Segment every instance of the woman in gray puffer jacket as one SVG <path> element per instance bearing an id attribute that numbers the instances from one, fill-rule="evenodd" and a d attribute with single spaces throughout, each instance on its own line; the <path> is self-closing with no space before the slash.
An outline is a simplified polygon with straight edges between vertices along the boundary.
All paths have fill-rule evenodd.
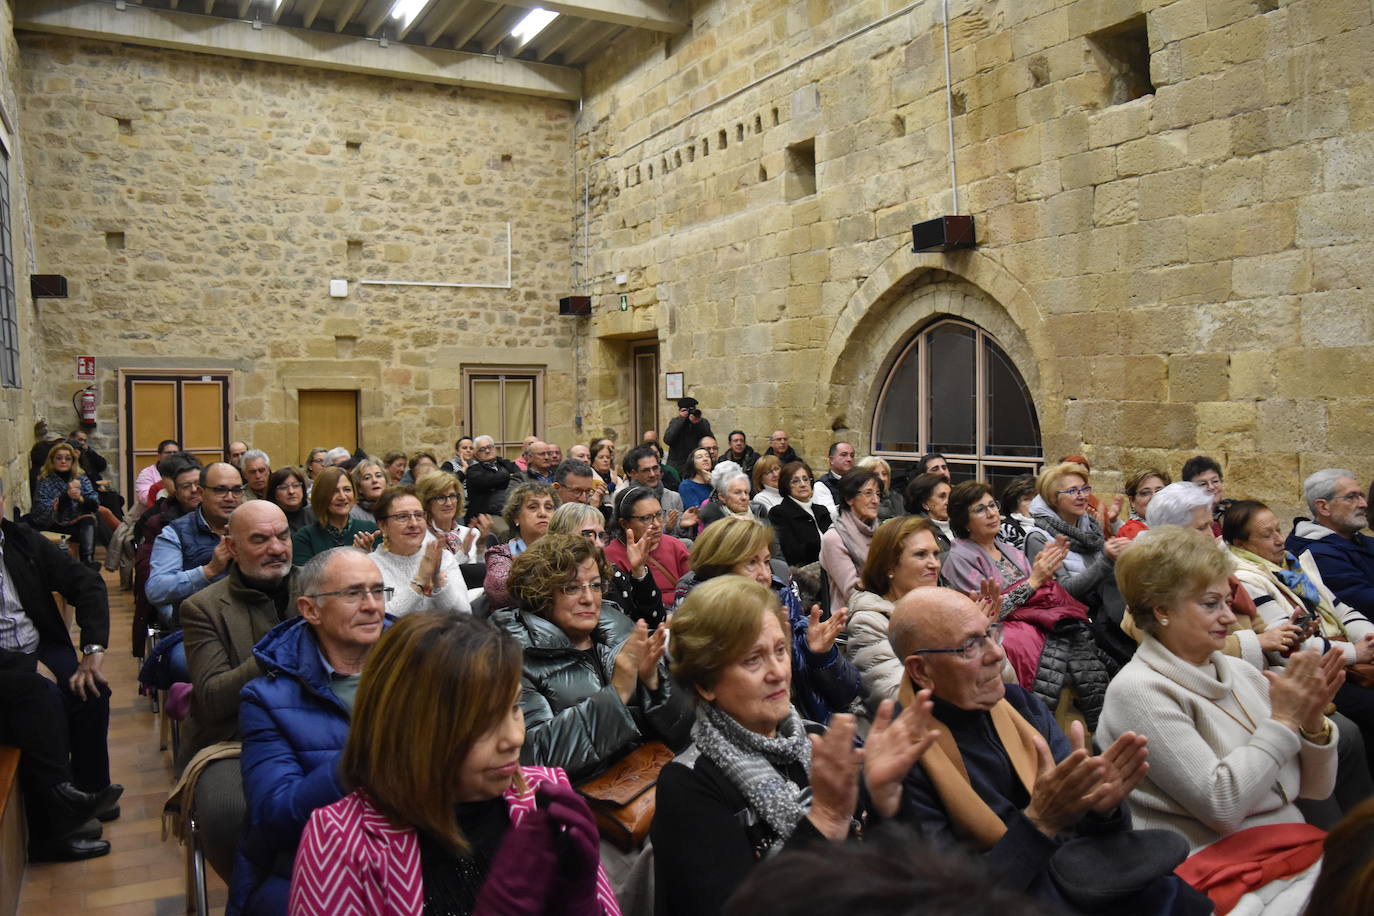
<path id="1" fill-rule="evenodd" d="M 648 740 L 661 740 L 676 752 L 687 745 L 693 717 L 691 701 L 674 688 L 662 659 L 668 628 L 662 627 L 651 637 L 644 622 L 635 623 L 613 606 L 602 602 L 602 593 L 612 577 L 599 548 L 582 537 L 547 534 L 515 559 L 508 582 L 510 593 L 519 606 L 494 612 L 492 621 L 522 643 L 524 659 L 521 699 L 526 728 L 522 763 L 562 767 L 575 784 L 599 773 Z"/>

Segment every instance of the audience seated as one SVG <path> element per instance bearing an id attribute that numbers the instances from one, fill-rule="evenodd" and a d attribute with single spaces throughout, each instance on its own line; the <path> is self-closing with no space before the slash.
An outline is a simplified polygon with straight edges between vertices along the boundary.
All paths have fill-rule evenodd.
<path id="1" fill-rule="evenodd" d="M 345 465 L 351 458 L 351 454 L 346 447 L 338 446 L 328 450 L 325 457 L 328 466 L 341 467 Z"/>
<path id="2" fill-rule="evenodd" d="M 270 501 L 281 509 L 288 521 L 292 534 L 312 524 L 315 520 L 307 498 L 308 483 L 302 473 L 295 468 L 290 466 L 274 470 L 269 479 L 267 487 Z"/>
<path id="3" fill-rule="evenodd" d="M 931 474 L 942 477 L 948 483 L 952 483 L 951 472 L 945 457 L 937 451 L 923 455 L 917 460 L 916 475 Z"/>
<path id="4" fill-rule="evenodd" d="M 124 501 L 120 494 L 112 489 L 105 477 L 109 462 L 90 445 L 89 434 L 85 429 L 79 428 L 71 431 L 65 440 L 76 449 L 79 455 L 79 464 L 95 488 L 101 505 L 99 514 L 112 531 L 123 517 Z"/>
<path id="5" fill-rule="evenodd" d="M 855 747 L 853 716 L 836 715 L 822 737 L 812 738 L 789 698 L 792 674 L 790 625 L 772 590 L 746 577 L 724 574 L 694 590 L 674 618 L 673 674 L 697 706 L 689 748 L 661 770 L 657 790 L 657 809 L 651 831 L 655 854 L 657 912 L 667 916 L 717 914 L 757 864 L 783 850 L 849 839 L 858 807 L 861 755 L 866 798 L 876 814 L 887 818 L 897 813 L 903 776 L 934 740 L 928 725 L 930 705 L 923 693 L 893 722 L 890 702 L 880 711 L 861 754 Z"/>
<path id="6" fill-rule="evenodd" d="M 351 513 L 355 503 L 353 486 L 346 471 L 340 466 L 332 466 L 319 473 L 312 489 L 310 502 L 315 521 L 293 534 L 293 563 L 302 567 L 317 554 L 333 548 L 365 543 L 370 547 L 372 542 L 364 537 L 377 531 L 375 522 L 355 518 Z"/>
<path id="7" fill-rule="evenodd" d="M 231 560 L 225 577 L 187 598 L 180 606 L 187 666 L 192 687 L 189 712 L 185 720 L 177 768 L 182 768 L 199 752 L 219 742 L 239 742 L 239 699 L 243 686 L 263 673 L 252 647 L 281 621 L 298 616 L 299 570 L 292 566 L 292 542 L 288 521 L 279 508 L 266 501 L 254 501 L 235 510 L 229 519 L 227 539 Z M 231 875 L 237 838 L 246 806 L 237 755 L 209 762 L 197 778 L 194 801 L 207 861 L 227 882 Z"/>
<path id="8" fill-rule="evenodd" d="M 777 457 L 780 462 L 784 466 L 795 461 L 803 461 L 790 444 L 790 438 L 785 430 L 777 429 L 770 434 L 769 445 L 765 454 Z"/>
<path id="9" fill-rule="evenodd" d="M 310 449 L 304 465 L 304 470 L 307 480 L 307 497 L 315 479 L 318 475 L 327 465 L 326 457 L 328 453 L 327 449 L 316 447 Z"/>
<path id="10" fill-rule="evenodd" d="M 262 499 L 270 498 L 268 484 L 272 470 L 270 459 L 266 452 L 258 449 L 251 449 L 243 453 L 241 463 L 237 465 L 241 470 L 246 487 L 245 500 Z"/>
<path id="11" fill-rule="evenodd" d="M 408 457 L 405 452 L 398 450 L 393 450 L 388 452 L 382 457 L 381 462 L 386 472 L 388 485 L 400 485 L 408 470 Z"/>
<path id="12" fill-rule="evenodd" d="M 428 529 L 426 517 L 414 487 L 399 486 L 386 488 L 374 504 L 381 543 L 371 556 L 382 571 L 384 584 L 393 590 L 386 609 L 392 616 L 399 617 L 417 611 L 428 610 L 470 614 L 471 608 L 459 561 Z"/>
<path id="13" fill-rule="evenodd" d="M 518 485 L 512 492 L 503 513 L 511 538 L 504 543 L 488 548 L 485 553 L 485 574 L 483 588 L 493 608 L 505 607 L 508 603 L 507 579 L 513 560 L 544 536 L 557 505 L 557 499 L 551 486 L 541 483 L 525 483 Z"/>
<path id="14" fill-rule="evenodd" d="M 539 439 L 529 445 L 525 453 L 527 466 L 521 476 L 524 482 L 552 485 L 554 481 L 554 470 L 559 462 L 559 451 L 557 446 Z"/>
<path id="15" fill-rule="evenodd" d="M 659 589 L 650 572 L 648 561 L 649 538 L 626 538 L 626 565 L 633 575 L 613 565 L 610 582 L 605 583 L 604 598 L 616 604 L 622 612 L 635 620 L 644 620 L 652 633 L 666 618 L 666 609 Z M 586 504 L 574 502 L 560 505 L 553 515 L 547 533 L 582 537 L 596 546 L 599 555 L 609 540 L 605 527 L 605 517 L 600 509 Z"/>
<path id="16" fill-rule="evenodd" d="M 616 447 L 612 440 L 604 438 L 594 441 L 588 448 L 589 459 L 587 461 L 591 466 L 600 482 L 603 496 L 607 497 L 626 482 L 616 462 Z M 604 497 L 602 503 L 607 502 Z"/>
<path id="17" fill-rule="evenodd" d="M 861 695 L 861 675 L 836 644 L 837 637 L 844 632 L 848 615 L 843 607 L 824 617 L 818 604 L 806 611 L 794 582 L 784 582 L 774 574 L 771 561 L 773 537 L 770 529 L 753 518 L 731 517 L 712 525 L 693 545 L 691 553 L 692 574 L 678 586 L 679 605 L 702 583 L 726 575 L 745 576 L 773 589 L 787 613 L 793 669 L 793 703 L 807 719 L 825 725 L 835 713 L 847 711 Z"/>
<path id="18" fill-rule="evenodd" d="M 1081 723 L 1075 721 L 1066 735 L 1035 695 L 1002 681 L 1001 624 L 989 622 L 981 607 L 968 597 L 951 589 L 919 588 L 899 599 L 891 624 L 891 641 L 904 666 L 903 697 L 910 698 L 918 688 L 933 695 L 936 741 L 904 779 L 899 817 L 936 843 L 962 846 L 980 857 L 992 884 L 1027 894 L 1057 912 L 1207 914 L 1211 906 L 1170 874 L 1186 852 L 1186 845 L 1164 831 L 1131 835 L 1131 816 L 1122 801 L 1147 773 L 1147 737 L 1124 731 L 1100 755 L 1088 746 Z"/>
<path id="19" fill-rule="evenodd" d="M 630 565 L 629 546 L 631 542 L 648 541 L 647 564 L 662 596 L 665 607 L 673 607 L 677 582 L 690 570 L 688 551 L 682 541 L 664 531 L 666 514 L 658 500 L 648 488 L 634 486 L 617 493 L 613 509 L 616 526 L 613 538 L 605 545 L 606 560 L 627 573 L 636 574 L 640 571 Z"/>
<path id="20" fill-rule="evenodd" d="M 423 450 L 413 453 L 408 462 L 406 473 L 402 477 L 400 483 L 404 485 L 412 485 L 426 475 L 439 469 L 439 463 L 433 452 Z"/>
<path id="21" fill-rule="evenodd" d="M 690 452 L 688 464 L 677 490 L 685 507 L 692 508 L 701 507 L 710 497 L 713 491 L 711 485 L 711 473 L 714 466 L 714 462 L 709 452 L 704 448 L 698 447 Z"/>
<path id="22" fill-rule="evenodd" d="M 739 465 L 745 474 L 751 476 L 755 464 L 760 456 L 747 442 L 746 432 L 737 429 L 730 432 L 727 437 L 727 450 L 721 457 L 722 461 L 731 461 Z"/>
<path id="23" fill-rule="evenodd" d="M 1105 692 L 1116 665 L 1096 644 L 1085 606 L 1068 595 L 1054 578 L 1068 551 L 1067 539 L 1060 537 L 1045 546 L 1032 565 L 1020 551 L 998 538 L 1000 515 L 988 484 L 967 480 L 954 487 L 949 500 L 950 523 L 955 537 L 943 571 L 948 585 L 972 595 L 991 585 L 989 596 L 996 601 L 997 617 L 1004 624 L 1004 649 L 1021 687 L 1034 693 L 1055 715 L 1062 727 L 1081 714 L 1090 733 L 1096 726 Z"/>
<path id="24" fill-rule="evenodd" d="M 377 521 L 373 506 L 390 484 L 385 466 L 377 460 L 367 457 L 355 463 L 349 475 L 355 500 L 349 514 L 352 518 L 373 523 Z M 412 484 L 414 479 L 408 480 L 402 476 L 403 485 Z"/>
<path id="25" fill-rule="evenodd" d="M 750 481 L 740 466 L 734 462 L 726 460 L 718 463 L 711 473 L 713 495 L 701 510 L 701 522 L 703 531 L 714 522 L 724 518 L 753 518 L 771 529 L 766 512 L 753 504 L 750 498 Z"/>
<path id="26" fill-rule="evenodd" d="M 778 505 L 769 510 L 769 519 L 776 533 L 784 558 L 789 565 L 795 568 L 817 563 L 820 559 L 823 535 L 834 524 L 830 509 L 813 501 L 812 470 L 803 462 L 793 462 L 783 466 L 779 474 L 779 492 L 782 498 Z"/>
<path id="27" fill-rule="evenodd" d="M 475 440 L 469 436 L 460 436 L 454 443 L 454 454 L 440 465 L 439 469 L 457 475 L 461 481 L 467 469 L 475 458 Z"/>
<path id="28" fill-rule="evenodd" d="M 892 486 L 892 473 L 890 464 L 885 460 L 876 456 L 867 456 L 856 463 L 856 467 L 873 470 L 878 476 L 881 487 L 881 496 L 878 513 L 879 522 L 907 514 L 904 499 Z"/>
<path id="29" fill-rule="evenodd" d="M 493 439 L 489 436 L 479 435 L 474 440 L 475 449 L 473 462 L 469 465 L 464 478 L 468 498 L 465 521 L 481 515 L 500 516 L 505 506 L 507 489 L 512 479 L 521 473 L 515 463 L 497 454 Z"/>
<path id="30" fill-rule="evenodd" d="M 1131 809 L 1141 825 L 1167 828 L 1185 836 L 1192 856 L 1178 872 L 1222 906 L 1252 892 L 1249 913 L 1271 905 L 1275 912 L 1297 912 L 1316 875 L 1323 832 L 1306 824 L 1293 800 L 1330 796 L 1337 771 L 1335 729 L 1323 713 L 1343 679 L 1341 651 L 1296 653 L 1281 672 L 1264 674 L 1246 662 L 1221 654 L 1233 615 L 1226 600 L 1233 561 L 1204 533 L 1172 526 L 1141 537 L 1118 561 L 1115 573 L 1137 626 L 1143 631 L 1139 650 L 1109 686 L 1099 734 L 1102 741 L 1122 740 L 1134 730 L 1150 738 L 1151 765 L 1130 794 Z"/>
<path id="31" fill-rule="evenodd" d="M 831 511 L 832 517 L 837 517 L 837 513 L 841 508 L 838 489 L 839 480 L 855 467 L 855 450 L 852 444 L 845 442 L 834 442 L 830 447 L 828 454 L 828 470 L 813 482 L 814 499 Z"/>
<path id="32" fill-rule="evenodd" d="M 1024 552 L 1027 533 L 1035 526 L 1034 521 L 1030 514 L 1030 505 L 1036 495 L 1034 475 L 1026 474 L 1014 478 L 1005 484 L 999 502 L 999 507 L 1002 519 L 999 537 Z"/>
<path id="33" fill-rule="evenodd" d="M 553 490 L 557 503 L 577 502 L 592 505 L 601 505 L 604 501 L 605 488 L 602 480 L 588 463 L 577 459 L 571 458 L 559 463 L 552 473 Z"/>
<path id="34" fill-rule="evenodd" d="M 475 518 L 471 527 L 462 524 L 464 505 L 463 491 L 459 476 L 450 472 L 440 471 L 425 476 L 415 487 L 415 494 L 423 506 L 429 531 L 447 552 L 453 555 L 460 564 L 480 564 L 491 522 L 490 516 L 483 515 Z"/>
<path id="35" fill-rule="evenodd" d="M 244 458 L 249 449 L 248 443 L 238 440 L 236 440 L 230 443 L 225 455 L 225 461 L 242 471 Z"/>
<path id="36" fill-rule="evenodd" d="M 864 568 L 870 544 L 878 524 L 877 513 L 880 500 L 880 483 L 875 471 L 855 468 L 846 473 L 836 486 L 836 500 L 839 506 L 839 515 L 831 527 L 821 537 L 820 564 L 830 579 L 830 609 L 834 610 L 847 605 L 859 581 L 859 571 Z"/>
<path id="37" fill-rule="evenodd" d="M 515 459 L 514 463 L 522 475 L 528 468 L 530 450 L 533 445 L 540 441 L 539 437 L 531 435 L 526 437 L 523 441 L 521 455 Z"/>
<path id="38" fill-rule="evenodd" d="M 1167 472 L 1154 468 L 1148 468 L 1129 477 L 1125 484 L 1125 492 L 1129 505 L 1129 518 L 1116 532 L 1117 536 L 1132 539 L 1149 527 L 1146 518 L 1148 506 L 1155 494 L 1172 482 Z"/>
<path id="39" fill-rule="evenodd" d="M 667 533 L 677 537 L 691 536 L 687 532 L 695 532 L 699 523 L 699 511 L 696 505 L 684 509 L 683 499 L 678 492 L 665 486 L 664 479 L 665 468 L 662 463 L 662 454 L 654 444 L 645 444 L 632 450 L 625 456 L 622 467 L 625 472 L 625 479 L 620 489 L 636 486 L 648 488 L 659 501 L 662 509 L 667 512 L 664 529 Z"/>
<path id="40" fill-rule="evenodd" d="M 39 476 L 29 519 L 35 528 L 69 535 L 78 543 L 81 562 L 92 569 L 99 569 L 94 555 L 97 539 L 106 544 L 112 531 L 99 517 L 100 501 L 95 487 L 79 465 L 77 450 L 65 441 L 60 441 L 49 449 Z"/>
<path id="41" fill-rule="evenodd" d="M 421 611 L 394 625 L 376 646 L 361 682 L 340 766 L 343 782 L 354 790 L 336 802 L 314 810 L 302 835 L 292 875 L 289 912 L 298 916 L 372 916 L 383 913 L 536 913 L 619 914 L 619 907 L 600 863 L 596 821 L 561 769 L 519 765 L 526 728 L 519 705 L 521 659 L 520 646 L 485 621 Z"/>
<path id="42" fill-rule="evenodd" d="M 1206 490 L 1212 499 L 1212 512 L 1214 519 L 1221 513 L 1224 496 L 1223 474 L 1220 464 L 1208 456 L 1198 455 L 1188 460 L 1181 469 L 1180 481 L 1197 484 Z M 1220 535 L 1219 522 L 1214 522 L 1213 535 Z"/>
<path id="43" fill-rule="evenodd" d="M 761 510 L 766 515 L 772 508 L 781 503 L 782 497 L 778 487 L 782 464 L 775 456 L 770 454 L 756 458 L 751 474 L 751 491 L 753 495 L 750 504 Z"/>
<path id="44" fill-rule="evenodd" d="M 117 802 L 122 788 L 111 784 L 107 739 L 110 713 L 110 693 L 102 667 L 109 636 L 109 610 L 105 582 L 97 572 L 81 564 L 28 527 L 5 518 L 5 492 L 0 479 L 0 572 L 5 577 L 0 592 L 0 664 L 7 710 L 3 733 L 23 745 L 21 786 L 29 802 L 30 852 L 34 860 L 71 860 L 103 855 L 110 850 L 97 828 L 91 836 L 87 823 L 92 816 L 105 820 L 118 816 Z M 67 626 L 54 601 L 55 592 L 73 606 L 80 637 L 80 662 Z"/>
<path id="45" fill-rule="evenodd" d="M 1352 472 L 1342 469 L 1324 469 L 1309 476 L 1303 483 L 1303 498 L 1313 516 L 1312 520 L 1298 519 L 1286 541 L 1287 551 L 1301 558 L 1309 554 L 1327 586 L 1341 601 L 1368 617 L 1374 618 L 1374 540 L 1359 532 L 1368 525 L 1367 496 L 1360 488 Z"/>
<path id="46" fill-rule="evenodd" d="M 894 653 L 889 637 L 890 619 L 896 602 L 913 589 L 938 585 L 941 571 L 940 558 L 933 522 L 921 516 L 906 516 L 882 523 L 875 533 L 856 589 L 850 598 L 845 651 L 860 672 L 870 708 L 884 699 L 897 699 L 902 677 L 902 662 Z"/>
<path id="47" fill-rule="evenodd" d="M 240 470 L 227 462 L 215 462 L 200 469 L 201 503 L 195 510 L 176 519 L 163 527 L 155 540 L 150 559 L 150 572 L 146 588 L 146 596 L 165 621 L 176 621 L 176 613 L 181 601 L 225 575 L 231 558 L 225 536 L 230 515 L 243 502 L 245 489 Z"/>
<path id="48" fill-rule="evenodd" d="M 181 451 L 180 444 L 176 440 L 168 439 L 159 443 L 156 457 L 153 463 L 142 469 L 135 477 L 134 492 L 135 501 L 140 504 L 148 505 L 148 490 L 162 479 L 157 467 L 157 461 L 170 457 Z"/>
<path id="49" fill-rule="evenodd" d="M 905 506 L 909 512 L 929 518 L 935 524 L 937 531 L 937 541 L 941 547 L 942 556 L 949 551 L 953 535 L 949 523 L 947 503 L 951 489 L 947 476 L 934 473 L 922 473 L 911 479 L 906 488 L 905 497 Z"/>
<path id="50" fill-rule="evenodd" d="M 1113 576 L 1114 562 L 1133 543 L 1126 538 L 1107 538 L 1097 520 L 1088 513 L 1088 498 L 1093 494 L 1087 470 L 1080 464 L 1066 462 L 1046 469 L 1037 477 L 1037 495 L 1030 507 L 1037 526 L 1027 534 L 1025 555 L 1033 564 L 1041 551 L 1063 539 L 1068 548 L 1055 574 L 1056 579 L 1071 596 L 1086 605 L 1093 620 L 1104 614 L 1117 626 L 1121 620 L 1124 608 Z"/>
<path id="51" fill-rule="evenodd" d="M 249 682 L 242 691 L 240 726 L 242 738 L 242 776 L 248 815 L 239 845 L 230 890 L 228 913 L 278 915 L 286 911 L 291 865 L 300 835 L 312 812 L 347 795 L 339 767 L 360 676 L 368 655 L 389 622 L 385 612 L 388 591 L 376 563 L 360 548 L 342 547 L 324 550 L 307 562 L 299 575 L 298 618 L 286 620 L 268 633 L 252 650 L 265 675 Z"/>

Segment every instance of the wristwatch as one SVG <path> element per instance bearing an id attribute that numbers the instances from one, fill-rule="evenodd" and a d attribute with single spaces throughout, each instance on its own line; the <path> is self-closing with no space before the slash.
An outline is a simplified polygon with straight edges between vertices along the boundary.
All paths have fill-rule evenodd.
<path id="1" fill-rule="evenodd" d="M 103 653 L 107 650 L 103 645 L 97 644 L 89 644 L 81 646 L 82 655 L 90 655 Z"/>

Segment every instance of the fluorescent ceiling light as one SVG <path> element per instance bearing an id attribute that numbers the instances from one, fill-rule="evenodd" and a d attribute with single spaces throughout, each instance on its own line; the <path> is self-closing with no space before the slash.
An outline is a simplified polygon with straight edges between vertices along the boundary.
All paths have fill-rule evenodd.
<path id="1" fill-rule="evenodd" d="M 390 12 L 390 18 L 400 20 L 402 27 L 408 26 L 415 17 L 426 5 L 426 0 L 397 0 Z"/>
<path id="2" fill-rule="evenodd" d="M 518 40 L 522 46 L 528 44 L 554 20 L 559 16 L 559 12 L 552 12 L 536 7 L 520 20 L 510 33 L 510 36 Z"/>

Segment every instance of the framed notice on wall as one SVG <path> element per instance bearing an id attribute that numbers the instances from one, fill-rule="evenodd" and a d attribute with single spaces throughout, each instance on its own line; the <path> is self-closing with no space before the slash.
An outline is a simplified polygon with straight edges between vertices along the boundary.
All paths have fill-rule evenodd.
<path id="1" fill-rule="evenodd" d="M 681 399 L 684 395 L 684 380 L 682 372 L 665 373 L 665 398 L 671 400 Z"/>

